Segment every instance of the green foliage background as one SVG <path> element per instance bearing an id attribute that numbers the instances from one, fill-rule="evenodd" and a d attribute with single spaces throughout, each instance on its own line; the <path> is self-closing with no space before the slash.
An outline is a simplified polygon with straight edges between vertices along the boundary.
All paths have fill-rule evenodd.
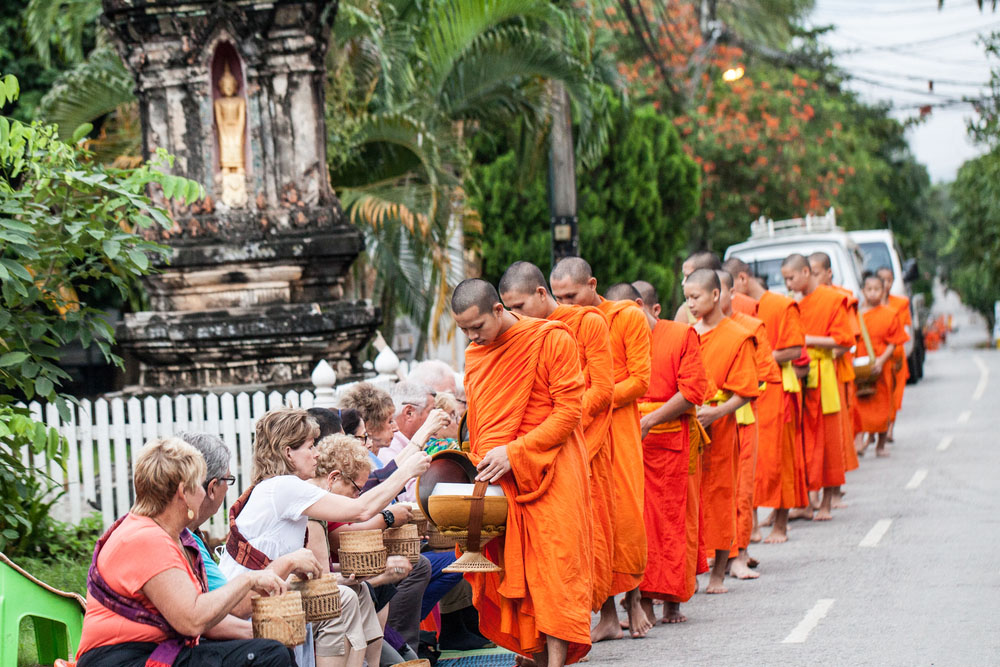
<path id="1" fill-rule="evenodd" d="M 675 128 L 669 119 L 648 106 L 632 109 L 617 102 L 614 111 L 608 146 L 592 168 L 577 167 L 577 181 L 581 255 L 591 263 L 601 289 L 616 282 L 643 279 L 655 284 L 662 298 L 673 293 L 677 284 L 674 267 L 686 250 L 688 223 L 697 212 L 700 193 L 697 165 L 684 151 Z M 525 260 L 538 264 L 546 275 L 551 268 L 550 245 L 550 220 L 545 172 L 524 175 L 524 167 L 515 150 L 503 150 L 494 160 L 488 152 L 478 157 L 491 159 L 474 166 L 466 185 L 471 205 L 478 210 L 483 221 L 482 244 L 482 278 L 496 283 L 510 262 Z"/>

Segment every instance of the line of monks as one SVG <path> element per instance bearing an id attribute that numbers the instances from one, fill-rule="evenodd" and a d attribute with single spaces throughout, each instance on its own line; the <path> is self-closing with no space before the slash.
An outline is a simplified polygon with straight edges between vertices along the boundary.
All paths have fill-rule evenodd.
<path id="1" fill-rule="evenodd" d="M 662 623 L 685 622 L 679 607 L 697 591 L 697 573 L 711 572 L 705 593 L 726 593 L 725 577 L 757 578 L 747 547 L 760 539 L 756 508 L 773 508 L 767 543 L 785 542 L 789 517 L 829 520 L 839 505 L 842 485 L 873 437 L 883 456 L 905 383 L 905 361 L 900 367 L 909 311 L 905 300 L 886 300 L 892 277 L 865 276 L 863 302 L 831 283 L 830 259 L 824 254 L 788 256 L 781 270 L 788 289 L 798 300 L 767 291 L 744 262 L 697 253 L 683 264 L 685 301 L 673 320 L 661 319 L 657 293 L 647 281 L 616 284 L 600 295 L 590 265 L 580 257 L 561 260 L 547 281 L 537 265 L 515 261 L 496 287 L 480 279 L 465 280 L 454 290 L 451 305 L 455 321 L 468 338 L 465 374 L 471 454 L 479 472 L 477 480 L 501 485 L 510 503 L 505 535 L 484 547 L 503 572 L 467 574 L 484 637 L 519 654 L 518 665 L 562 666 L 582 659 L 595 641 L 622 638 L 625 626 L 633 637 L 643 637 L 655 623 L 653 600 L 664 602 Z M 622 593 L 628 624 L 619 623 L 614 599 Z M 868 382 L 856 391 L 855 357 Z M 601 613 L 592 629 L 591 612 Z"/>

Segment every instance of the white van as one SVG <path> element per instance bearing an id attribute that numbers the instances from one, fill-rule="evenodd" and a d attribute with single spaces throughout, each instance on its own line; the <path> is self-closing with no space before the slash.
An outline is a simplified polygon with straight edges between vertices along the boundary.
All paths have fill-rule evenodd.
<path id="1" fill-rule="evenodd" d="M 832 208 L 823 216 L 810 216 L 780 221 L 761 218 L 751 224 L 751 236 L 747 241 L 731 246 L 726 250 L 725 258 L 736 257 L 749 264 L 756 274 L 766 280 L 768 289 L 785 295 L 786 289 L 780 269 L 783 261 L 791 254 L 798 253 L 807 257 L 814 252 L 824 252 L 830 257 L 834 283 L 850 290 L 860 298 L 861 294 L 860 278 L 863 266 L 863 256 L 858 246 L 845 231 L 836 226 L 835 212 Z"/>

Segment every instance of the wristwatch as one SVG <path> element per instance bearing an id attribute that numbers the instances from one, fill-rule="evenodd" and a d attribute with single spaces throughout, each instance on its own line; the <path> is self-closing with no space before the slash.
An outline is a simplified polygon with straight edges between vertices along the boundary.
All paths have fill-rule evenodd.
<path id="1" fill-rule="evenodd" d="M 391 511 L 387 510 L 382 510 L 381 514 L 386 523 L 386 527 L 392 527 L 395 522 L 395 516 Z"/>

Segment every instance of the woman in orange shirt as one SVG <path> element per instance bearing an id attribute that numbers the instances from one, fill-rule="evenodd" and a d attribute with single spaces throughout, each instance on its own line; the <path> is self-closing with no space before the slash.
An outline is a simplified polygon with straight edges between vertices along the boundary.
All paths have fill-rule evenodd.
<path id="1" fill-rule="evenodd" d="M 293 664 L 289 651 L 276 641 L 259 639 L 200 642 L 251 590 L 266 595 L 283 593 L 288 586 L 272 569 L 242 574 L 215 591 L 208 591 L 204 566 L 197 545 L 186 526 L 194 518 L 205 496 L 206 462 L 199 451 L 178 438 L 166 438 L 146 444 L 136 462 L 134 476 L 136 500 L 130 512 L 113 524 L 97 543 L 87 582 L 87 606 L 77 658 L 78 667 L 113 664 L 140 667 L 144 665 L 206 665 L 235 666 L 248 664 L 282 667 Z"/>

